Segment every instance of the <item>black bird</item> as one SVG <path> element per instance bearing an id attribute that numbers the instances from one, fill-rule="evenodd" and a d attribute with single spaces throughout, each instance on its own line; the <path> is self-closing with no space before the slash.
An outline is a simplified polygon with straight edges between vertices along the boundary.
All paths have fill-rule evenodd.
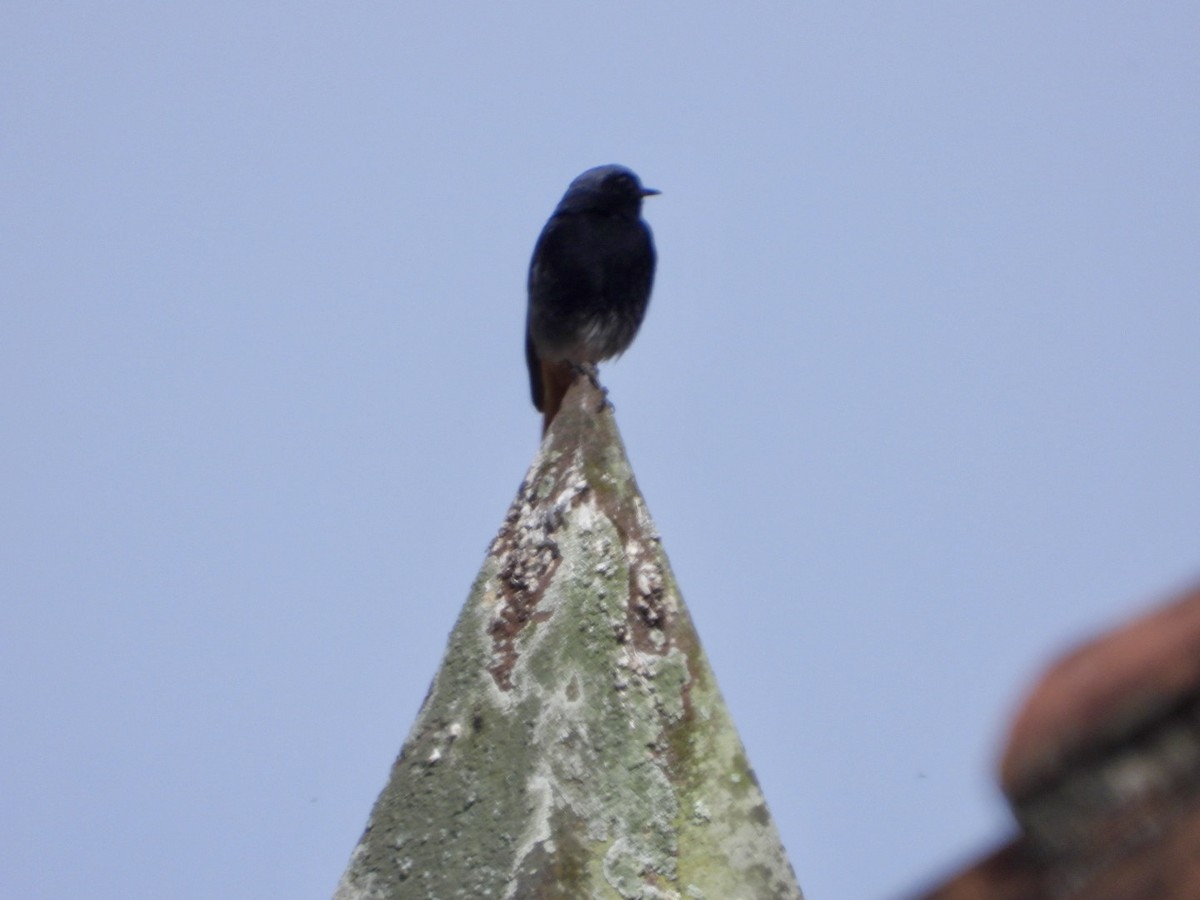
<path id="1" fill-rule="evenodd" d="M 543 413 L 543 435 L 551 424 L 574 377 L 584 371 L 594 378 L 593 364 L 622 354 L 633 341 L 646 312 L 653 281 L 656 257 L 651 231 L 640 215 L 643 198 L 660 192 L 643 186 L 635 173 L 623 166 L 609 165 L 589 169 L 574 179 L 543 229 L 534 248 L 528 279 L 526 351 L 533 405 Z"/>

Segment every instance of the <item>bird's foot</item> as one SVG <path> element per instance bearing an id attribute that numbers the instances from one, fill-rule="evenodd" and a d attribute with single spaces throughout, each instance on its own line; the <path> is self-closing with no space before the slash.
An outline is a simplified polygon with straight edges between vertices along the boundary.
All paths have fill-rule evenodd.
<path id="1" fill-rule="evenodd" d="M 608 390 L 600 382 L 598 376 L 598 367 L 592 363 L 585 363 L 581 364 L 571 363 L 571 367 L 576 376 L 581 375 L 587 378 L 590 383 L 601 395 L 601 402 L 597 410 L 602 412 L 605 408 L 616 409 L 608 399 Z"/>

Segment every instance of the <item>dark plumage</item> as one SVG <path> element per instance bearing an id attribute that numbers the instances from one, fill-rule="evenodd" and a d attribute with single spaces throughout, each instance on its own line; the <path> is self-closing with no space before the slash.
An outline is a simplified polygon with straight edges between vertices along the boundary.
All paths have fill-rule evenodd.
<path id="1" fill-rule="evenodd" d="M 644 317 L 652 287 L 656 259 L 651 230 L 640 216 L 643 197 L 660 193 L 643 187 L 635 173 L 621 166 L 609 165 L 590 169 L 574 179 L 537 239 L 529 271 L 526 352 L 533 403 L 543 414 L 543 433 L 548 429 L 573 378 L 585 367 L 619 355 L 629 347 Z"/>

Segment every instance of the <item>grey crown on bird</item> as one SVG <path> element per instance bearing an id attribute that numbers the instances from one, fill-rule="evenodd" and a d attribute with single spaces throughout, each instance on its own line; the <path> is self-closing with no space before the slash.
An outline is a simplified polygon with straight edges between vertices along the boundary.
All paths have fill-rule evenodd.
<path id="1" fill-rule="evenodd" d="M 573 180 L 541 232 L 534 249 L 528 277 L 528 303 L 525 346 L 533 404 L 543 415 L 543 433 L 548 430 L 573 379 L 597 363 L 620 355 L 630 346 L 645 316 L 654 278 L 656 255 L 651 231 L 641 216 L 642 199 L 660 192 L 643 186 L 635 173 L 620 165 L 606 165 L 589 169 Z"/>

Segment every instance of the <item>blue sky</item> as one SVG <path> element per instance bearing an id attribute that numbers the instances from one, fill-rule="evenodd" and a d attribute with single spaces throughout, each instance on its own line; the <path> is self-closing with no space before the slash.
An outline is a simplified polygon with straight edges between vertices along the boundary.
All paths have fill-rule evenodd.
<path id="1" fill-rule="evenodd" d="M 1006 721 L 1036 672 L 1063 649 L 1200 576 L 1200 304 L 1200 115 L 1200 9 L 1190 3 L 393 4 L 11 3 L 0 17 L 0 428 L 0 722 L 0 895 L 47 898 L 328 897 L 439 663 L 445 639 L 538 442 L 522 357 L 525 271 L 536 234 L 571 178 L 593 164 L 624 162 L 664 194 L 646 203 L 661 262 L 648 320 L 629 354 L 603 370 L 634 468 L 800 880 L 811 900 L 886 898 L 915 888 L 1001 839 L 1010 823 L 991 776 Z"/>

